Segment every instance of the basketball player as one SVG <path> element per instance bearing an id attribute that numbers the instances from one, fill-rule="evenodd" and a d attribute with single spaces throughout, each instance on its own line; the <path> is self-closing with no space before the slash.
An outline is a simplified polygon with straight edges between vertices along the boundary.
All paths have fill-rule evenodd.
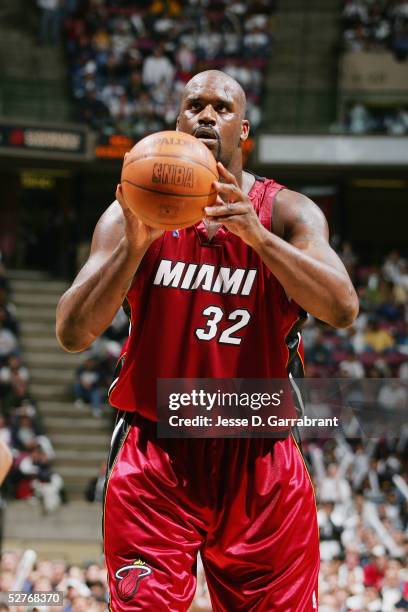
<path id="1" fill-rule="evenodd" d="M 317 609 L 317 585 L 319 559 L 315 501 L 312 485 L 297 445 L 290 432 L 281 439 L 159 439 L 155 432 L 156 380 L 162 378 L 284 378 L 300 361 L 299 331 L 306 311 L 338 328 L 350 325 L 358 313 L 357 298 L 343 264 L 329 246 L 326 220 L 314 202 L 271 181 L 242 170 L 242 143 L 248 138 L 249 124 L 245 117 L 245 94 L 237 82 L 220 71 L 207 71 L 194 76 L 185 87 L 176 129 L 200 137 L 219 162 L 220 181 L 214 184 L 219 196 L 201 223 L 183 230 L 163 232 L 146 226 L 129 210 L 118 186 L 116 200 L 101 217 L 95 230 L 89 259 L 59 303 L 57 313 L 57 336 L 67 351 L 83 351 L 107 328 L 125 297 L 131 309 L 131 332 L 120 361 L 122 367 L 111 388 L 110 403 L 122 412 L 114 434 L 105 496 L 104 539 L 112 611 L 180 612 L 188 610 L 195 592 L 197 552 L 201 551 L 213 608 L 217 612 L 311 612 Z M 243 283 L 228 283 L 235 270 L 241 270 Z M 251 283 L 243 284 L 252 270 Z"/>

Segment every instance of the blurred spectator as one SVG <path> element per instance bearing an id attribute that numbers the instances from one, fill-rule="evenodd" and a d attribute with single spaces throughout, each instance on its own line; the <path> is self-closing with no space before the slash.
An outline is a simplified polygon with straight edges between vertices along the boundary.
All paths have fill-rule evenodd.
<path id="1" fill-rule="evenodd" d="M 9 301 L 7 288 L 0 285 L 0 309 L 4 311 L 5 315 L 5 319 L 4 323 L 5 327 L 9 329 L 18 337 L 19 331 L 17 316 L 17 310 L 14 304 Z"/>
<path id="2" fill-rule="evenodd" d="M 91 89 L 85 93 L 80 105 L 80 118 L 97 130 L 101 129 L 109 115 L 109 110 L 102 100 L 97 100 L 95 89 Z"/>
<path id="3" fill-rule="evenodd" d="M 21 453 L 15 461 L 14 470 L 14 479 L 17 484 L 16 493 L 16 497 L 21 499 L 35 496 L 41 503 L 45 513 L 53 512 L 58 508 L 62 500 L 63 490 L 63 481 L 60 475 L 56 473 L 52 470 L 50 459 L 40 444 L 36 444 L 28 451 Z"/>
<path id="4" fill-rule="evenodd" d="M 373 321 L 368 323 L 366 330 L 364 334 L 364 341 L 367 348 L 373 350 L 378 353 L 381 353 L 393 347 L 395 343 L 395 341 L 391 334 L 385 329 L 380 327 L 379 322 Z"/>
<path id="5" fill-rule="evenodd" d="M 4 396 L 13 389 L 17 387 L 21 384 L 26 384 L 29 380 L 29 372 L 27 368 L 22 365 L 21 357 L 17 355 L 10 355 L 5 364 L 0 369 L 0 397 Z"/>
<path id="6" fill-rule="evenodd" d="M 349 351 L 347 355 L 345 360 L 341 361 L 339 365 L 340 376 L 350 378 L 360 379 L 364 378 L 365 372 L 364 367 L 358 359 L 354 351 Z"/>
<path id="7" fill-rule="evenodd" d="M 0 252 L 0 289 L 2 289 L 6 291 L 8 290 L 8 283 L 5 266 L 3 262 L 3 256 L 1 250 Z"/>
<path id="8" fill-rule="evenodd" d="M 354 252 L 351 243 L 347 241 L 342 243 L 339 255 L 345 267 L 352 278 L 354 277 L 354 273 L 355 267 L 358 262 L 358 258 Z"/>
<path id="9" fill-rule="evenodd" d="M 378 400 L 383 409 L 386 410 L 393 408 L 402 409 L 407 408 L 407 399 L 408 401 L 406 390 L 407 392 L 406 385 L 399 384 L 399 380 L 395 379 L 389 381 L 382 386 L 380 390 Z"/>
<path id="10" fill-rule="evenodd" d="M 310 361 L 312 363 L 320 365 L 328 366 L 331 362 L 332 357 L 330 349 L 325 341 L 324 335 L 322 331 L 318 330 L 313 342 L 306 351 L 306 361 Z"/>
<path id="11" fill-rule="evenodd" d="M 386 258 L 384 263 L 382 267 L 382 271 L 385 279 L 391 282 L 396 282 L 400 275 L 401 269 L 404 263 L 404 261 L 401 257 L 400 253 L 396 250 L 392 250 Z"/>
<path id="12" fill-rule="evenodd" d="M 341 555 L 342 548 L 341 541 L 341 534 L 343 530 L 341 523 L 336 516 L 334 512 L 335 504 L 332 502 L 327 501 L 327 502 L 320 504 L 318 510 L 318 522 L 320 542 L 321 561 L 325 561 Z"/>
<path id="13" fill-rule="evenodd" d="M 154 87 L 164 82 L 169 89 L 173 81 L 174 67 L 163 51 L 163 47 L 160 45 L 154 49 L 153 55 L 149 56 L 144 60 L 142 77 L 143 83 L 148 87 Z"/>
<path id="14" fill-rule="evenodd" d="M 126 338 L 129 332 L 129 319 L 123 308 L 120 308 L 116 314 L 111 324 L 108 329 L 103 333 L 104 337 L 116 343 L 117 347 L 116 351 L 119 356 L 121 346 L 123 342 L 124 338 Z"/>
<path id="15" fill-rule="evenodd" d="M 99 475 L 91 479 L 88 484 L 84 493 L 85 495 L 85 499 L 90 502 L 102 502 L 105 483 L 106 473 L 106 462 L 103 462 L 100 467 Z"/>
<path id="16" fill-rule="evenodd" d="M 393 51 L 397 60 L 401 61 L 405 61 L 408 56 L 408 23 L 405 21 L 398 25 L 393 35 L 391 44 L 391 48 Z"/>
<path id="17" fill-rule="evenodd" d="M 186 44 L 182 43 L 179 47 L 175 55 L 177 67 L 183 72 L 189 75 L 192 75 L 196 62 L 196 56 L 193 50 Z"/>
<path id="18" fill-rule="evenodd" d="M 12 440 L 12 444 L 14 448 L 20 451 L 29 451 L 38 445 L 37 436 L 41 433 L 29 414 L 23 412 L 23 414 L 16 416 L 11 430 Z"/>
<path id="19" fill-rule="evenodd" d="M 398 372 L 399 378 L 406 380 L 408 379 L 408 361 L 403 362 L 400 367 Z"/>
<path id="20" fill-rule="evenodd" d="M 101 394 L 102 374 L 100 366 L 97 361 L 97 360 L 92 357 L 87 357 L 82 365 L 77 369 L 76 376 L 76 382 L 74 383 L 75 405 L 79 408 L 81 408 L 85 402 L 91 405 L 93 415 L 97 417 L 102 416 Z"/>
<path id="21" fill-rule="evenodd" d="M 50 43 L 53 45 L 57 45 L 60 40 L 61 18 L 61 0 L 37 0 L 37 5 L 41 11 L 39 33 L 39 44 L 44 45 Z"/>
<path id="22" fill-rule="evenodd" d="M 17 338 L 13 332 L 6 327 L 7 315 L 5 309 L 0 307 L 0 364 L 1 366 L 5 364 L 10 356 L 19 352 L 19 348 Z"/>
<path id="23" fill-rule="evenodd" d="M 350 133 L 356 135 L 361 134 L 365 134 L 371 130 L 372 121 L 369 113 L 367 108 L 361 103 L 355 103 L 350 109 L 348 113 L 348 119 L 349 129 Z"/>

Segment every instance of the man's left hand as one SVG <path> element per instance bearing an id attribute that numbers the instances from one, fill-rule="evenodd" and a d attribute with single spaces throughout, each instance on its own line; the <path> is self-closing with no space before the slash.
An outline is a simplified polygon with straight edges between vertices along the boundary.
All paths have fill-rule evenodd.
<path id="1" fill-rule="evenodd" d="M 207 220 L 224 225 L 228 230 L 237 235 L 246 243 L 251 246 L 254 246 L 260 242 L 265 229 L 261 223 L 247 194 L 245 194 L 239 186 L 236 177 L 231 173 L 219 162 L 217 165 L 222 182 L 216 180 L 213 185 L 218 194 L 215 204 L 205 208 L 206 218 Z"/>

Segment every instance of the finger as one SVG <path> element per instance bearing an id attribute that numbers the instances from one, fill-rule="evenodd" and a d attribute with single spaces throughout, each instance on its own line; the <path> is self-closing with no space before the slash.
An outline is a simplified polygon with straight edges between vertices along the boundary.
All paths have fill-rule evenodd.
<path id="1" fill-rule="evenodd" d="M 241 215 L 249 213 L 248 206 L 244 203 L 229 203 L 225 204 L 221 205 L 215 205 L 208 207 L 204 209 L 207 217 L 217 217 L 225 215 Z"/>
<path id="2" fill-rule="evenodd" d="M 121 184 L 118 184 L 117 187 L 115 197 L 116 195 L 116 200 L 117 200 L 123 209 L 124 209 L 128 208 L 126 204 Z"/>
<path id="3" fill-rule="evenodd" d="M 242 217 L 234 215 L 228 215 L 224 216 L 221 216 L 216 218 L 216 220 L 217 224 L 221 224 L 226 225 L 229 223 L 234 224 L 236 224 L 237 219 L 241 219 Z"/>
<path id="4" fill-rule="evenodd" d="M 218 162 L 217 165 L 218 170 L 220 175 L 229 183 L 236 185 L 238 188 L 238 183 L 236 177 L 230 172 L 229 172 L 221 162 Z"/>
<path id="5" fill-rule="evenodd" d="M 225 203 L 225 201 L 217 194 L 215 202 L 212 203 L 207 206 L 210 207 L 217 205 L 224 205 Z"/>
<path id="6" fill-rule="evenodd" d="M 229 183 L 223 183 L 216 181 L 213 184 L 213 185 L 218 194 L 224 194 L 228 197 L 229 201 L 240 201 L 244 199 L 244 195 L 237 185 Z"/>

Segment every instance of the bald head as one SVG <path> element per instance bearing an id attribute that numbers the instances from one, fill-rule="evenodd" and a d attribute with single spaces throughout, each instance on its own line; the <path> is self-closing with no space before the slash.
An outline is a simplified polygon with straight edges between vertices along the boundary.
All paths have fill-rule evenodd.
<path id="1" fill-rule="evenodd" d="M 237 105 L 241 110 L 241 116 L 244 117 L 246 113 L 246 95 L 242 87 L 235 79 L 224 72 L 219 70 L 207 70 L 196 74 L 186 83 L 183 94 L 183 97 L 189 94 L 193 89 L 205 87 L 205 86 L 219 88 L 223 89 L 227 97 L 232 97 Z"/>
<path id="2" fill-rule="evenodd" d="M 215 158 L 223 163 L 226 168 L 234 168 L 238 176 L 242 165 L 242 143 L 248 138 L 249 130 L 249 121 L 245 118 L 246 108 L 246 96 L 240 84 L 226 73 L 216 70 L 209 70 L 197 74 L 186 84 L 182 96 L 180 112 L 177 121 L 177 129 L 193 135 L 200 139 L 212 152 Z"/>

